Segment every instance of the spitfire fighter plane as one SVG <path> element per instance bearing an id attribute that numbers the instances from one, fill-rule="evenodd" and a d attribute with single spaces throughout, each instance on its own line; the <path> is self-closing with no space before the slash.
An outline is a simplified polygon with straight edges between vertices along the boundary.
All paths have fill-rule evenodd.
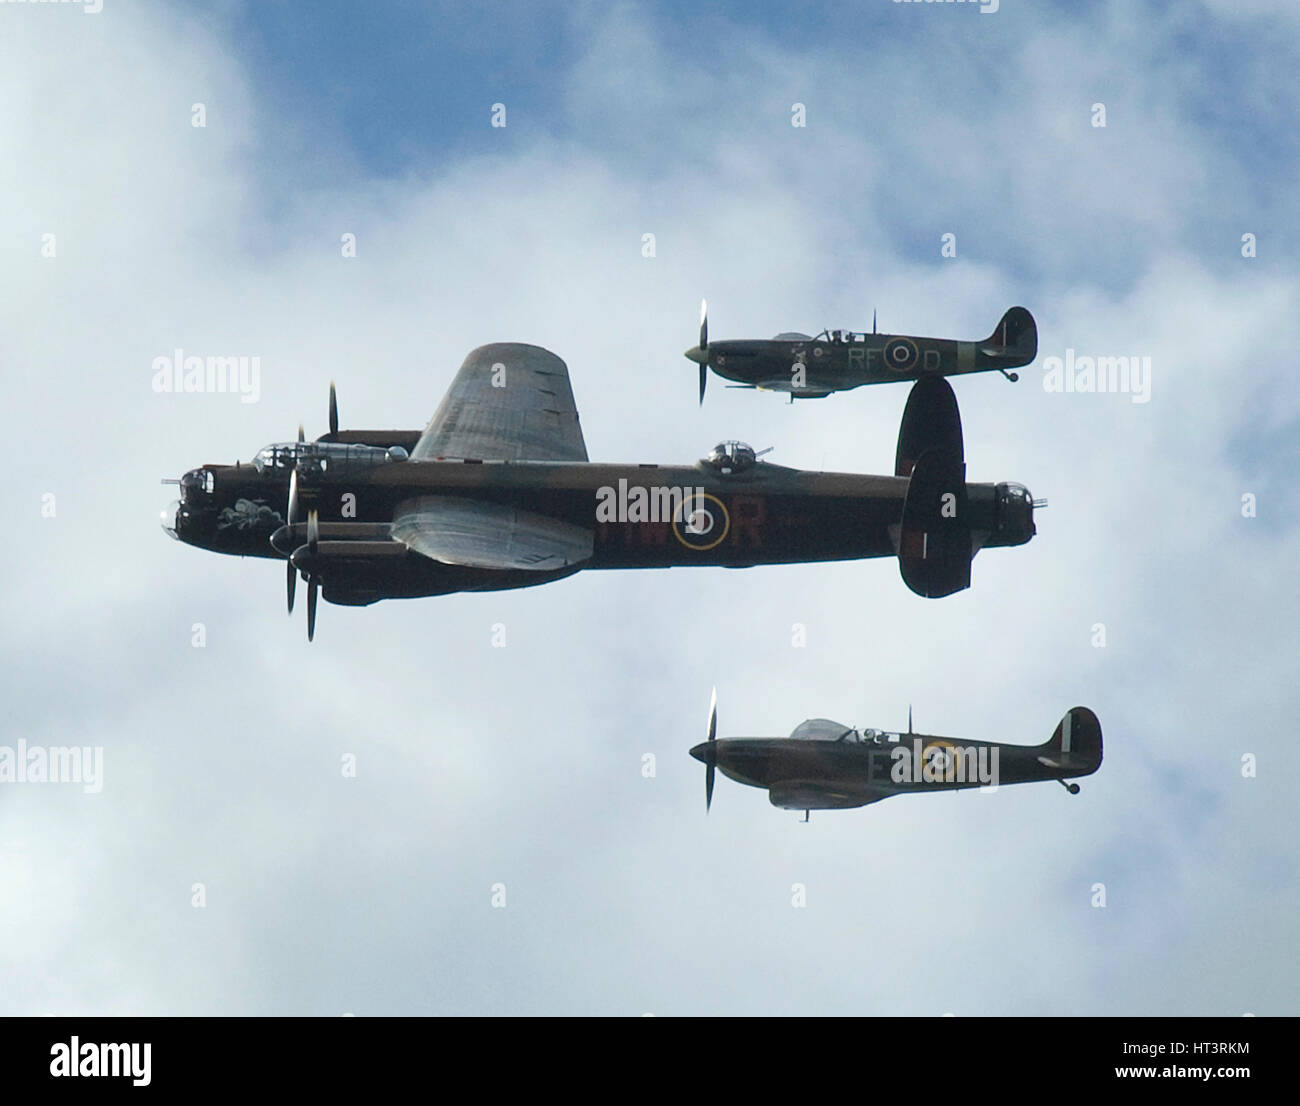
<path id="1" fill-rule="evenodd" d="M 1055 780 L 1071 794 L 1079 793 L 1079 785 L 1066 780 L 1095 773 L 1102 761 L 1102 732 L 1096 715 L 1085 706 L 1069 709 L 1048 741 L 1036 746 L 960 740 L 912 733 L 910 713 L 908 733 L 853 728 L 825 719 L 810 719 L 797 726 L 788 738 L 750 737 L 717 738 L 716 691 L 711 706 L 707 740 L 689 750 L 706 767 L 706 811 L 711 805 L 716 769 L 740 783 L 766 789 L 773 806 L 796 810 L 857 808 L 894 795 Z"/>
<path id="2" fill-rule="evenodd" d="M 815 336 L 794 332 L 781 333 L 768 340 L 731 340 L 709 343 L 706 305 L 702 304 L 699 343 L 684 354 L 699 365 L 699 400 L 703 403 L 709 369 L 740 387 L 788 393 L 791 398 L 823 398 L 833 392 L 873 384 L 997 370 L 1014 383 L 1019 375 L 1010 370 L 1030 364 L 1037 354 L 1037 329 L 1032 315 L 1025 307 L 1010 307 L 986 340 L 964 341 L 876 333 L 874 323 L 872 333 L 825 329 Z"/>
<path id="3" fill-rule="evenodd" d="M 339 431 L 335 396 L 331 385 L 330 433 L 313 442 L 281 442 L 263 448 L 250 463 L 200 466 L 179 479 L 180 499 L 163 512 L 163 528 L 175 539 L 210 551 L 285 560 L 288 608 L 293 611 L 296 580 L 306 581 L 308 638 L 314 635 L 318 591 L 332 604 L 367 605 L 378 600 L 527 587 L 588 570 L 702 565 L 732 567 L 897 556 L 905 583 L 917 594 L 936 598 L 969 587 L 971 559 L 983 547 L 1023 545 L 1035 534 L 1034 501 L 1019 483 L 967 484 L 960 420 L 952 391 L 942 378 L 920 380 L 905 408 L 892 477 L 804 471 L 768 463 L 743 442 L 724 442 L 694 466 L 590 463 L 564 361 L 532 344 L 497 343 L 471 351 L 425 430 Z"/>

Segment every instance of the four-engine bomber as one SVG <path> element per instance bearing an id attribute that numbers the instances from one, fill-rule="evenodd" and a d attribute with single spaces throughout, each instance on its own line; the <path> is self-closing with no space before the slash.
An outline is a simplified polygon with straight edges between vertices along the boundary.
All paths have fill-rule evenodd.
<path id="1" fill-rule="evenodd" d="M 904 414 L 894 475 L 879 476 L 805 471 L 768 463 L 742 442 L 723 442 L 696 465 L 606 464 L 588 461 L 565 363 L 537 346 L 503 343 L 481 347 L 470 354 L 425 431 L 339 431 L 332 390 L 330 434 L 315 442 L 279 443 L 262 449 L 250 464 L 205 465 L 180 478 L 180 500 L 164 512 L 163 527 L 180 541 L 218 552 L 285 559 L 290 611 L 298 575 L 307 582 L 309 637 L 314 633 L 317 590 L 330 602 L 362 606 L 379 600 L 533 586 L 588 569 L 656 568 L 691 565 L 732 567 L 897 556 L 907 586 L 922 596 L 939 597 L 970 586 L 970 560 L 981 548 L 1024 544 L 1034 535 L 1034 501 L 1020 484 L 967 484 L 960 421 L 950 387 L 940 378 L 918 382 Z"/>

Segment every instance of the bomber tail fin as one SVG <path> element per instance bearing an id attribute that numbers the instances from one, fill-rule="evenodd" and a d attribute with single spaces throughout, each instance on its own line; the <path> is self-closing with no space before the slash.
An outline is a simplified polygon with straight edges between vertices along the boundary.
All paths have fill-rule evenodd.
<path id="1" fill-rule="evenodd" d="M 896 449 L 895 476 L 910 477 L 917 461 L 926 451 L 937 450 L 959 461 L 964 462 L 964 446 L 961 420 L 956 398 L 950 384 L 943 377 L 926 377 L 917 381 L 909 394 L 900 426 Z"/>
<path id="2" fill-rule="evenodd" d="M 911 591 L 925 598 L 940 598 L 968 588 L 971 580 L 972 534 L 967 517 L 967 499 L 964 462 L 957 455 L 937 449 L 930 449 L 923 453 L 913 467 L 904 503 L 897 550 L 901 575 Z"/>
<path id="3" fill-rule="evenodd" d="M 971 528 L 968 521 L 963 436 L 957 400 L 946 378 L 928 376 L 917 381 L 909 395 L 900 428 L 896 452 L 895 475 L 910 478 L 896 544 L 902 578 L 913 592 L 927 598 L 939 598 L 969 587 L 972 555 Z"/>

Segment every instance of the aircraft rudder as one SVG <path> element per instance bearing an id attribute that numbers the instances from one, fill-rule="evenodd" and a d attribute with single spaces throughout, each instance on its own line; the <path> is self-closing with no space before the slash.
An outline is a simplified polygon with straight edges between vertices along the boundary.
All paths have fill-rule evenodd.
<path id="1" fill-rule="evenodd" d="M 1036 323 L 1031 313 L 1023 306 L 1014 306 L 1006 311 L 988 339 L 988 344 L 998 346 L 1023 356 L 1026 363 L 1033 360 L 1037 353 L 1038 339 Z"/>
<path id="2" fill-rule="evenodd" d="M 1096 715 L 1089 707 L 1077 706 L 1067 711 L 1044 747 L 1048 752 L 1060 754 L 1062 760 L 1077 764 L 1081 770 L 1070 774 L 1088 774 L 1100 766 L 1103 754 L 1102 728 Z"/>
<path id="3" fill-rule="evenodd" d="M 947 380 L 942 377 L 926 377 L 917 381 L 910 391 L 901 422 L 896 449 L 895 476 L 910 477 L 918 458 L 927 451 L 939 450 L 964 462 L 964 444 L 960 414 L 955 394 Z"/>

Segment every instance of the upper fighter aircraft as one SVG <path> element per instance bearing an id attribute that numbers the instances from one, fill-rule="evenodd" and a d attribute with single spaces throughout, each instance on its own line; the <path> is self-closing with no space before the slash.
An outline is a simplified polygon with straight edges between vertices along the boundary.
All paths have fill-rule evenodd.
<path id="1" fill-rule="evenodd" d="M 1048 741 L 1036 747 L 954 739 L 912 733 L 910 712 L 907 734 L 870 729 L 859 730 L 825 719 L 810 719 L 800 724 L 788 737 L 736 737 L 717 740 L 716 691 L 711 704 L 707 740 L 689 751 L 706 766 L 706 811 L 711 805 L 716 768 L 740 783 L 768 790 L 772 805 L 797 810 L 857 808 L 897 794 L 961 789 L 1056 779 L 1071 794 L 1078 794 L 1080 785 L 1065 780 L 1095 773 L 1102 761 L 1102 732 L 1097 716 L 1085 706 L 1069 709 Z"/>
<path id="2" fill-rule="evenodd" d="M 997 370 L 1014 383 L 1019 376 L 1011 370 L 1031 363 L 1037 354 L 1037 328 L 1031 313 L 1023 307 L 1010 307 L 988 338 L 979 342 L 880 334 L 873 329 L 872 334 L 843 330 L 823 331 L 815 337 L 795 332 L 782 333 L 769 340 L 744 339 L 709 343 L 706 304 L 702 304 L 699 343 L 684 354 L 699 365 L 699 400 L 703 402 L 709 369 L 737 384 L 727 385 L 788 393 L 791 398 L 822 398 L 834 392 L 871 384 Z"/>
<path id="3" fill-rule="evenodd" d="M 533 345 L 500 342 L 471 351 L 425 431 L 337 431 L 337 407 L 331 385 L 330 433 L 315 441 L 279 442 L 259 451 L 251 463 L 201 466 L 178 480 L 181 499 L 163 512 L 163 527 L 177 540 L 217 552 L 286 559 L 289 611 L 299 574 L 307 583 L 308 638 L 313 637 L 318 590 L 332 603 L 363 606 L 378 600 L 532 586 L 590 569 L 709 565 L 732 567 L 897 556 L 906 585 L 919 595 L 939 598 L 969 586 L 971 558 L 981 547 L 1023 545 L 1035 534 L 1033 499 L 1021 484 L 967 484 L 959 413 L 950 387 L 939 377 L 920 381 L 909 398 L 900 431 L 893 477 L 804 471 L 766 463 L 744 443 L 724 442 L 694 466 L 589 463 L 565 363 L 554 354 Z"/>

